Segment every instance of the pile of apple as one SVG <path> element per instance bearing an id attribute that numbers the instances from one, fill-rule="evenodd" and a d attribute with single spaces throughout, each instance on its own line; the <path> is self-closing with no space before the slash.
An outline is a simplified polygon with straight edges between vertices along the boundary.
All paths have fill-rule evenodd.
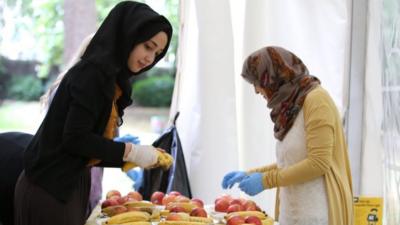
<path id="1" fill-rule="evenodd" d="M 150 200 L 153 204 L 157 205 L 161 205 L 165 207 L 165 210 L 167 210 L 171 213 L 186 213 L 191 216 L 200 217 L 207 217 L 208 215 L 204 207 L 204 203 L 201 199 L 195 198 L 191 199 L 187 197 L 176 191 L 172 191 L 167 194 L 159 191 L 155 191 L 151 196 Z M 180 217 L 174 214 L 172 215 L 168 215 L 166 220 L 177 220 L 172 217 Z"/>
<path id="2" fill-rule="evenodd" d="M 223 194 L 215 199 L 214 204 L 214 211 L 217 212 L 223 213 L 225 214 L 224 218 L 227 225 L 240 225 L 244 224 L 263 225 L 269 225 L 274 223 L 273 219 L 264 213 L 257 204 L 253 201 L 248 199 L 242 198 L 235 198 L 227 194 Z"/>
<path id="3" fill-rule="evenodd" d="M 227 219 L 226 224 L 229 225 L 235 225 L 250 224 L 259 225 L 263 225 L 263 223 L 261 219 L 259 217 L 250 215 L 251 216 L 247 216 L 235 215 L 236 216 L 232 216 L 228 218 Z"/>
<path id="4" fill-rule="evenodd" d="M 113 216 L 125 212 L 133 210 L 123 204 L 134 201 L 142 201 L 143 199 L 142 195 L 138 192 L 136 191 L 132 191 L 127 194 L 124 196 L 120 195 L 122 194 L 117 190 L 111 190 L 107 192 L 105 200 L 101 202 L 101 208 L 103 213 L 109 216 Z"/>
<path id="5" fill-rule="evenodd" d="M 223 194 L 215 199 L 214 204 L 215 204 L 214 208 L 216 212 L 223 212 L 228 213 L 240 211 L 261 211 L 260 207 L 254 202 L 254 201 L 243 198 L 235 198 L 229 195 L 225 194 Z"/>

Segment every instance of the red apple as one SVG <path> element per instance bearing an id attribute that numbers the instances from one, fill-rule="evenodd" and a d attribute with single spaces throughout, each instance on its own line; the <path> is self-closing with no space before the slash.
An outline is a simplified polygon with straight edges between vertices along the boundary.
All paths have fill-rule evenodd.
<path id="1" fill-rule="evenodd" d="M 207 213 L 204 208 L 196 207 L 198 208 L 194 208 L 190 213 L 190 216 L 205 217 L 207 217 Z"/>
<path id="2" fill-rule="evenodd" d="M 177 202 L 190 202 L 190 199 L 187 197 L 182 195 L 178 195 L 178 197 L 177 195 L 174 201 Z"/>
<path id="3" fill-rule="evenodd" d="M 223 199 L 222 199 L 218 201 L 217 201 L 215 205 L 215 211 L 220 212 L 226 212 L 229 206 L 229 202 L 227 200 Z"/>
<path id="4" fill-rule="evenodd" d="M 227 225 L 240 225 L 244 223 L 245 223 L 245 219 L 241 216 L 236 215 L 238 216 L 233 216 L 228 219 L 227 221 Z"/>
<path id="5" fill-rule="evenodd" d="M 113 196 L 117 196 L 121 197 L 121 193 L 117 190 L 112 190 L 108 191 L 106 195 L 106 199 L 108 199 Z"/>
<path id="6" fill-rule="evenodd" d="M 191 201 L 191 203 L 197 206 L 197 207 L 204 208 L 204 202 L 200 199 L 196 198 L 192 198 Z"/>
<path id="7" fill-rule="evenodd" d="M 226 211 L 228 213 L 240 211 L 244 210 L 243 209 L 243 207 L 239 204 L 232 204 L 231 206 L 230 204 Z"/>
<path id="8" fill-rule="evenodd" d="M 176 197 L 175 195 L 168 195 L 168 194 L 164 196 L 162 200 L 162 205 L 166 206 L 169 203 L 174 201 Z"/>
<path id="9" fill-rule="evenodd" d="M 239 199 L 234 199 L 230 201 L 229 204 L 230 205 L 239 204 L 237 205 L 242 205 L 242 201 Z"/>
<path id="10" fill-rule="evenodd" d="M 181 215 L 177 213 L 170 213 L 166 218 L 166 220 L 171 221 L 181 221 L 182 219 Z"/>
<path id="11" fill-rule="evenodd" d="M 121 197 L 122 196 L 114 195 L 112 196 L 111 196 L 108 198 L 106 199 L 112 199 L 118 201 Z"/>
<path id="12" fill-rule="evenodd" d="M 177 196 L 181 195 L 181 193 L 177 191 L 172 191 L 167 194 Z"/>
<path id="13" fill-rule="evenodd" d="M 130 197 L 128 196 L 122 196 L 124 197 L 117 198 L 118 203 L 121 205 L 125 204 L 124 203 L 129 201 L 130 199 Z"/>
<path id="14" fill-rule="evenodd" d="M 101 208 L 105 208 L 111 206 L 119 205 L 118 201 L 114 199 L 107 199 L 103 201 L 101 205 Z"/>
<path id="15" fill-rule="evenodd" d="M 157 191 L 155 192 L 151 195 L 151 202 L 154 204 L 158 205 L 162 205 L 162 201 L 165 195 L 163 192 Z"/>
<path id="16" fill-rule="evenodd" d="M 257 206 L 255 202 L 251 200 L 247 200 L 243 205 L 245 211 L 257 211 Z"/>
<path id="17" fill-rule="evenodd" d="M 222 200 L 227 200 L 228 202 L 228 203 L 232 200 L 233 200 L 232 196 L 231 196 L 227 194 L 222 194 L 221 196 L 217 197 L 215 201 L 214 202 L 215 205 L 217 201 Z"/>
<path id="18" fill-rule="evenodd" d="M 138 201 L 142 201 L 143 199 L 142 195 L 138 192 L 136 191 L 132 191 L 128 193 L 127 196 L 129 196 L 129 197 L 137 200 Z"/>
<path id="19" fill-rule="evenodd" d="M 262 222 L 259 217 L 255 216 L 249 216 L 245 217 L 245 223 L 258 225 L 262 225 Z"/>

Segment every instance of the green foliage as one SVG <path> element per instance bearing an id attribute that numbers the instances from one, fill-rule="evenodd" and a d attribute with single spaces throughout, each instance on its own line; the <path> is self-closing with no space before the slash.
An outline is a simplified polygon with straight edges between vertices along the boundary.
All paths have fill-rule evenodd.
<path id="1" fill-rule="evenodd" d="M 133 85 L 133 98 L 135 102 L 142 106 L 155 107 L 169 107 L 171 103 L 174 85 L 174 80 L 171 76 L 167 75 L 163 75 L 159 76 L 155 76 L 147 77 L 145 79 L 137 81 Z"/>
<path id="2" fill-rule="evenodd" d="M 165 15 L 171 23 L 173 28 L 173 35 L 171 40 L 170 47 L 167 53 L 166 57 L 169 58 L 173 58 L 174 60 L 174 66 L 172 67 L 176 67 L 176 62 L 177 62 L 175 58 L 177 51 L 178 44 L 179 26 L 179 0 L 167 0 L 166 3 L 167 14 Z"/>
<path id="3" fill-rule="evenodd" d="M 34 23 L 34 27 L 33 27 L 35 36 L 38 41 L 38 45 L 40 50 L 42 50 L 45 54 L 38 72 L 38 77 L 43 78 L 48 76 L 51 67 L 62 64 L 62 59 L 64 39 L 64 28 L 62 20 L 64 13 L 63 8 L 62 1 L 58 0 L 42 0 L 31 4 L 32 9 L 32 15 Z"/>
<path id="4" fill-rule="evenodd" d="M 29 75 L 25 76 L 13 76 L 8 85 L 8 97 L 12 99 L 21 100 L 31 101 L 32 100 L 38 100 L 41 95 L 43 90 L 41 80 L 35 76 L 33 75 Z"/>
<path id="5" fill-rule="evenodd" d="M 6 69 L 4 65 L 3 64 L 3 57 L 0 57 L 0 99 L 5 97 L 4 96 L 6 95 L 7 83 L 8 78 L 6 74 Z"/>
<path id="6" fill-rule="evenodd" d="M 41 58 L 39 59 L 42 63 L 38 71 L 38 77 L 43 78 L 48 76 L 50 68 L 62 65 L 62 59 L 64 39 L 64 33 L 63 18 L 64 14 L 63 5 L 63 0 L 43 0 L 39 1 L 25 0 L 21 0 L 17 1 L 13 0 L 5 0 L 5 7 L 19 7 L 19 11 L 21 12 L 21 18 L 16 25 L 15 32 L 16 36 L 21 30 L 32 32 L 37 42 L 36 49 L 34 49 Z M 166 56 L 171 62 L 175 64 L 175 58 L 177 47 L 179 22 L 178 19 L 179 0 L 165 0 L 166 11 L 167 11 L 165 16 L 170 20 L 174 30 L 173 38 L 171 41 L 171 45 Z M 98 13 L 98 19 L 99 23 L 104 20 L 104 19 L 114 5 L 123 0 L 95 0 Z M 140 2 L 146 2 L 146 0 L 137 0 Z M 2 16 L 0 16 L 0 29 L 1 27 L 1 22 Z"/>

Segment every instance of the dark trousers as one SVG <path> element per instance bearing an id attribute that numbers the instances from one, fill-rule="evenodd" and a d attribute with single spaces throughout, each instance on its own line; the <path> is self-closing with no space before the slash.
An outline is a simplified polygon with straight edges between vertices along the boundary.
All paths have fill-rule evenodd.
<path id="1" fill-rule="evenodd" d="M 28 177 L 26 177 L 24 172 L 22 172 L 18 180 L 15 190 L 14 213 L 15 221 L 14 219 L 15 225 L 84 225 L 86 221 L 87 217 L 86 211 L 89 197 L 90 187 L 90 170 L 88 169 L 81 178 L 79 183 L 70 199 L 66 202 L 61 202 L 37 185 L 29 181 Z"/>

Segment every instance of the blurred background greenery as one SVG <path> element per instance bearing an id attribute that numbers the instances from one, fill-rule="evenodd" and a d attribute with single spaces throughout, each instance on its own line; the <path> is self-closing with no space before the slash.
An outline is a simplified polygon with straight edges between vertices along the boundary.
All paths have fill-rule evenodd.
<path id="1" fill-rule="evenodd" d="M 42 0 L 38 1 L 28 0 L 5 0 L 0 2 L 0 61 L 0 104 L 5 100 L 30 101 L 37 101 L 69 61 L 84 37 L 94 32 L 113 6 L 121 1 L 113 0 Z M 176 68 L 177 37 L 179 24 L 178 5 L 180 0 L 138 0 L 149 5 L 154 9 L 168 18 L 173 25 L 174 33 L 169 50 L 166 56 L 155 68 L 132 80 L 134 103 L 139 106 L 166 107 L 170 106 Z"/>
<path id="2" fill-rule="evenodd" d="M 122 0 L 0 0 L 0 131 L 19 131 L 34 132 L 39 125 L 43 116 L 40 110 L 39 98 L 45 92 L 55 79 L 67 66 L 75 54 L 84 38 L 95 32 L 113 6 Z M 174 30 L 171 44 L 166 56 L 154 68 L 139 76 L 132 78 L 133 98 L 134 102 L 133 107 L 128 108 L 124 120 L 129 121 L 127 129 L 133 128 L 132 132 L 138 133 L 142 131 L 149 132 L 153 131 L 150 124 L 151 118 L 168 117 L 168 107 L 170 106 L 174 84 L 176 68 L 176 57 L 179 28 L 179 0 L 137 0 L 141 2 L 146 3 L 156 11 L 168 18 L 172 25 Z M 135 128 L 130 127 L 132 124 Z"/>

